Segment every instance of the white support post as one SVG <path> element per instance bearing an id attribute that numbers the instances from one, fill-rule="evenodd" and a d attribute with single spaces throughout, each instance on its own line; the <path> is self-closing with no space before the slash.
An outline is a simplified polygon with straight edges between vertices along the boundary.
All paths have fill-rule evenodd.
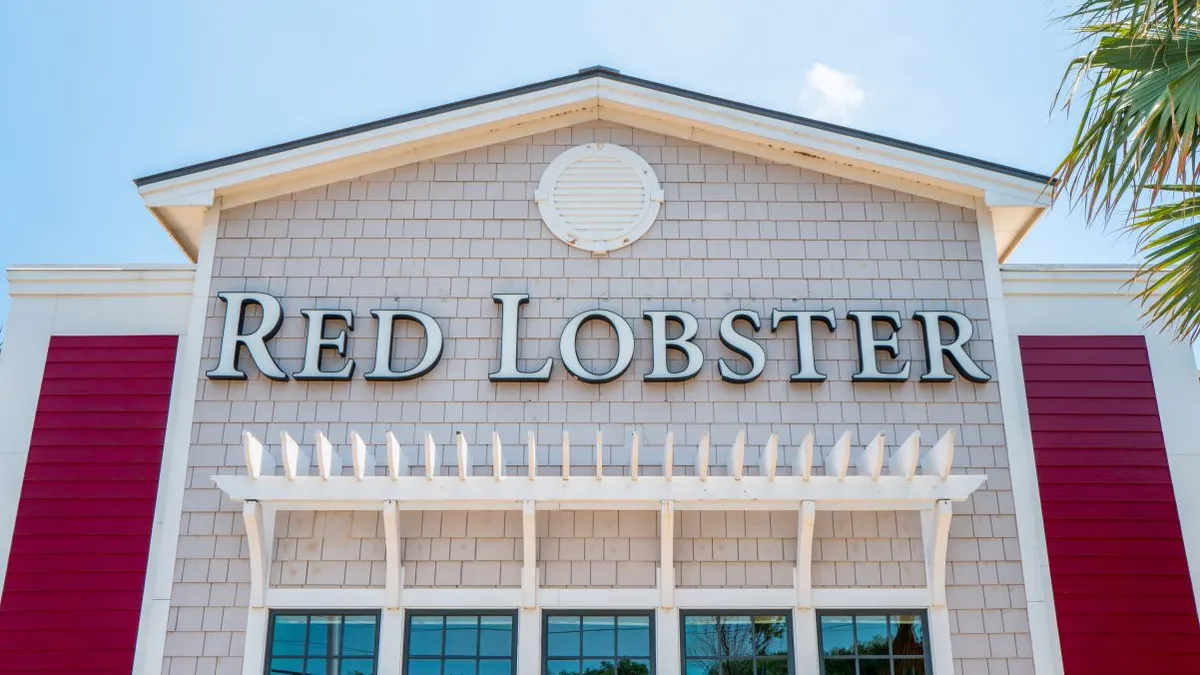
<path id="1" fill-rule="evenodd" d="M 797 608 L 795 612 L 795 622 L 793 634 L 794 663 L 800 668 L 800 672 L 820 672 L 824 671 L 818 666 L 821 662 L 818 644 L 818 625 L 815 608 L 811 607 Z M 807 668 L 816 668 L 812 671 L 808 671 Z"/>
<path id="2" fill-rule="evenodd" d="M 673 464 L 674 466 L 673 453 L 674 439 L 673 432 L 668 432 L 664 444 L 663 475 L 667 481 L 671 481 L 673 476 Z"/>
<path id="3" fill-rule="evenodd" d="M 354 476 L 357 480 L 361 480 L 365 477 L 366 465 L 366 444 L 359 434 L 355 432 L 351 432 L 350 436 L 351 444 L 351 457 Z"/>
<path id="4" fill-rule="evenodd" d="M 402 449 L 393 432 L 387 431 L 385 438 L 385 448 L 387 463 L 388 474 L 391 479 L 396 480 L 401 476 L 408 477 L 408 464 L 405 460 Z"/>
<path id="5" fill-rule="evenodd" d="M 298 472 L 299 452 L 299 447 L 297 442 L 284 430 L 281 434 L 281 452 L 285 475 L 290 480 L 295 480 Z"/>
<path id="6" fill-rule="evenodd" d="M 518 616 L 518 634 L 517 667 L 515 672 L 523 674 L 534 674 L 541 673 L 542 629 L 540 612 L 536 607 L 519 609 Z"/>
<path id="7" fill-rule="evenodd" d="M 678 608 L 671 608 L 659 607 L 655 613 L 656 621 L 655 631 L 656 637 L 656 672 L 664 674 L 682 673 L 680 661 L 680 621 Z"/>
<path id="8" fill-rule="evenodd" d="M 244 636 L 244 640 L 242 664 L 242 675 L 262 675 L 267 646 L 267 636 L 270 612 L 266 607 L 256 607 L 252 606 L 248 612 Z M 153 672 L 161 672 L 157 670 Z"/>
<path id="9" fill-rule="evenodd" d="M 396 608 L 383 608 L 380 619 L 379 634 L 386 638 L 379 640 L 378 653 L 378 675 L 401 675 L 404 633 L 404 610 Z"/>
<path id="10" fill-rule="evenodd" d="M 315 447 L 317 455 L 318 471 L 321 478 L 327 480 L 331 477 L 333 451 L 332 445 L 323 432 L 317 431 L 315 437 Z"/>
<path id="11" fill-rule="evenodd" d="M 932 675 L 955 675 L 952 647 L 952 635 L 948 608 L 945 604 L 938 606 L 932 606 L 928 612 L 929 626 L 929 651 L 931 655 Z"/>
<path id="12" fill-rule="evenodd" d="M 696 466 L 696 474 L 702 480 L 706 480 L 709 474 L 710 444 L 709 434 L 705 434 L 702 438 L 697 451 Z"/>
<path id="13" fill-rule="evenodd" d="M 263 607 L 265 603 L 265 590 L 268 579 L 269 569 L 265 569 L 264 561 L 263 510 L 261 504 L 256 501 L 244 501 L 242 513 L 247 536 L 250 568 L 250 607 L 255 608 Z"/>
<path id="14" fill-rule="evenodd" d="M 674 607 L 675 574 L 673 553 L 674 529 L 674 504 L 668 500 L 663 500 L 660 509 L 660 560 L 658 578 L 660 602 L 660 607 L 667 609 Z"/>
<path id="15" fill-rule="evenodd" d="M 523 564 L 522 569 L 522 606 L 527 609 L 537 608 L 537 588 L 538 584 L 537 567 L 536 507 L 534 501 L 528 500 L 522 503 Z"/>
<path id="16" fill-rule="evenodd" d="M 796 606 L 800 608 L 812 608 L 812 565 L 815 523 L 815 503 L 811 500 L 805 500 L 801 502 L 798 517 L 798 530 L 797 551 L 795 573 L 795 584 Z"/>
<path id="17" fill-rule="evenodd" d="M 403 569 L 400 548 L 400 541 L 399 522 L 397 505 L 394 500 L 383 501 L 382 512 L 385 540 L 385 585 L 387 609 L 399 609 L 402 605 L 403 583 Z"/>
<path id="18" fill-rule="evenodd" d="M 947 550 L 952 509 L 950 500 L 938 500 L 932 510 L 922 512 L 922 528 L 927 582 L 932 600 L 933 606 L 944 606 L 946 602 L 946 572 Z"/>

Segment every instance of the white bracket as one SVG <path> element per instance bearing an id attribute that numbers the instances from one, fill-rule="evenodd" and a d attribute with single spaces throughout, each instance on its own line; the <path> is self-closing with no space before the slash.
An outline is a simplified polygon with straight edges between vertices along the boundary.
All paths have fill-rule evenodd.
<path id="1" fill-rule="evenodd" d="M 873 480 L 878 480 L 882 472 L 885 457 L 884 434 L 878 433 L 860 454 L 857 466 L 859 476 L 868 475 Z"/>
<path id="2" fill-rule="evenodd" d="M 285 431 L 281 431 L 281 452 L 285 475 L 288 480 L 295 480 L 297 476 L 299 457 L 299 448 L 298 443 Z"/>
<path id="3" fill-rule="evenodd" d="M 459 431 L 456 435 L 457 465 L 457 472 L 459 480 L 466 480 L 472 473 L 469 449 L 466 442 L 465 436 Z"/>
<path id="4" fill-rule="evenodd" d="M 772 481 L 775 479 L 778 460 L 778 434 L 773 433 L 764 447 L 761 453 L 759 467 L 761 476 L 765 476 Z"/>
<path id="5" fill-rule="evenodd" d="M 493 431 L 492 435 L 493 467 L 493 472 L 495 480 L 501 480 L 504 476 L 504 467 L 503 448 L 499 432 Z"/>
<path id="6" fill-rule="evenodd" d="M 838 480 L 844 480 L 847 476 L 851 455 L 851 436 L 850 432 L 845 432 L 835 444 L 829 455 L 829 460 L 826 471 L 828 476 L 831 467 Z"/>
<path id="7" fill-rule="evenodd" d="M 527 455 L 528 478 L 531 480 L 535 479 L 537 475 L 536 437 L 534 431 L 528 432 Z"/>
<path id="8" fill-rule="evenodd" d="M 674 439 L 673 432 L 668 432 L 665 439 L 664 444 L 663 475 L 667 481 L 672 480 L 674 463 L 673 453 Z"/>
<path id="9" fill-rule="evenodd" d="M 365 443 L 359 434 L 355 432 L 351 432 L 350 436 L 351 444 L 351 457 L 354 477 L 358 480 L 363 480 L 366 469 L 366 447 Z"/>
<path id="10" fill-rule="evenodd" d="M 640 468 L 639 459 L 639 436 L 638 431 L 634 430 L 631 437 L 630 458 L 630 477 L 635 480 L 638 478 Z"/>
<path id="11" fill-rule="evenodd" d="M 603 480 L 604 476 L 603 465 L 603 435 L 601 430 L 597 430 L 596 434 L 595 449 L 595 476 L 597 480 Z"/>
<path id="12" fill-rule="evenodd" d="M 401 447 L 393 432 L 389 431 L 385 437 L 385 448 L 389 478 L 397 481 L 401 476 L 408 477 L 408 464 L 406 461 Z"/>
<path id="13" fill-rule="evenodd" d="M 815 503 L 811 500 L 805 500 L 800 503 L 798 518 L 798 529 L 797 552 L 795 572 L 795 584 L 796 606 L 800 608 L 812 608 L 812 565 L 815 524 Z"/>
<path id="14" fill-rule="evenodd" d="M 709 435 L 705 434 L 702 438 L 697 451 L 696 464 L 695 466 L 696 474 L 702 481 L 707 479 L 709 475 L 710 451 L 710 442 Z"/>
<path id="15" fill-rule="evenodd" d="M 321 478 L 327 480 L 331 477 L 333 453 L 332 445 L 323 432 L 318 431 L 316 434 L 315 444 L 317 455 L 318 471 Z"/>
<path id="16" fill-rule="evenodd" d="M 728 461 L 728 475 L 734 478 L 734 480 L 741 480 L 743 476 L 744 470 L 745 441 L 746 438 L 745 431 L 739 431 L 732 448 Z"/>
<path id="17" fill-rule="evenodd" d="M 952 506 L 950 500 L 937 500 L 932 510 L 922 511 L 922 528 L 927 582 L 933 607 L 940 607 L 946 605 L 946 571 L 948 542 L 952 512 Z"/>
<path id="18" fill-rule="evenodd" d="M 248 475 L 253 479 L 261 478 L 264 448 L 261 442 L 257 439 L 248 431 L 244 431 L 242 436 L 245 454 L 245 459 L 248 471 Z"/>
<path id="19" fill-rule="evenodd" d="M 918 464 L 920 432 L 915 430 L 892 456 L 889 462 L 889 471 L 891 475 L 903 476 L 910 480 L 915 476 Z"/>
<path id="20" fill-rule="evenodd" d="M 814 449 L 815 441 L 814 434 L 810 431 L 803 440 L 798 450 L 797 465 L 795 471 L 803 480 L 807 481 L 811 479 L 814 455 Z"/>
<path id="21" fill-rule="evenodd" d="M 436 474 L 438 464 L 437 457 L 437 447 L 430 432 L 426 432 L 424 449 L 425 449 L 424 461 L 425 467 L 425 475 L 427 479 L 432 479 Z"/>

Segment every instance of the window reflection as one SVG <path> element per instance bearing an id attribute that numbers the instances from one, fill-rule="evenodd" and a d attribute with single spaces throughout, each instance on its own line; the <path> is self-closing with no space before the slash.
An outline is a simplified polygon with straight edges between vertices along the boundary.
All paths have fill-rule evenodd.
<path id="1" fill-rule="evenodd" d="M 290 613 L 274 613 L 271 618 L 270 634 L 267 658 L 269 675 L 374 675 L 376 665 L 378 615 L 374 614 L 324 614 L 314 615 Z"/>
<path id="2" fill-rule="evenodd" d="M 789 660 L 791 641 L 787 615 L 763 614 L 738 615 L 694 614 L 684 614 L 683 621 L 685 674 L 690 675 L 784 675 L 790 672 Z"/>
<path id="3" fill-rule="evenodd" d="M 651 617 L 650 613 L 628 614 L 592 614 L 548 613 L 545 620 L 545 672 L 549 675 L 652 675 L 654 671 L 651 632 Z"/>
<path id="4" fill-rule="evenodd" d="M 408 615 L 408 638 L 406 642 L 405 675 L 514 675 L 514 620 L 512 614 L 429 614 L 421 613 Z"/>
<path id="5" fill-rule="evenodd" d="M 924 633 L 924 617 L 921 612 L 891 614 L 841 614 L 821 613 L 819 623 L 819 639 L 825 675 L 924 675 L 926 671 L 926 657 Z"/>

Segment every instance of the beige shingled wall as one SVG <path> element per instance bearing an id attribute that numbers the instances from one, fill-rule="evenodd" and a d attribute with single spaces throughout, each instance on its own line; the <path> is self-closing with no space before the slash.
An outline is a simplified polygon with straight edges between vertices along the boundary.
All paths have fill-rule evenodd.
<path id="1" fill-rule="evenodd" d="M 211 485 L 210 474 L 240 472 L 242 429 L 272 440 L 284 429 L 308 445 L 318 429 L 342 447 L 353 429 L 377 447 L 391 429 L 411 453 L 427 429 L 446 448 L 461 430 L 481 460 L 493 428 L 514 449 L 536 430 L 543 471 L 556 471 L 559 454 L 552 446 L 566 429 L 576 439 L 572 463 L 593 465 L 591 439 L 602 428 L 610 472 L 625 473 L 623 440 L 634 426 L 642 431 L 644 471 L 654 474 L 668 428 L 675 432 L 677 464 L 689 465 L 702 435 L 711 433 L 719 465 L 738 431 L 747 430 L 749 463 L 770 434 L 779 432 L 781 447 L 792 450 L 811 429 L 821 450 L 849 430 L 859 446 L 881 431 L 894 443 L 919 429 L 927 444 L 950 429 L 958 435 L 957 468 L 989 474 L 985 488 L 956 510 L 949 553 L 948 592 L 956 660 L 964 675 L 1033 672 L 997 384 L 921 384 L 915 379 L 924 369 L 919 330 L 909 321 L 901 332 L 901 354 L 912 361 L 913 379 L 903 384 L 850 384 L 857 366 L 847 309 L 954 309 L 976 319 L 972 355 L 990 372 L 995 372 L 976 216 L 960 208 L 608 123 L 591 123 L 322 187 L 222 213 L 201 369 L 214 366 L 224 309 L 214 294 L 221 290 L 264 290 L 281 298 L 288 319 L 270 347 L 288 373 L 301 366 L 305 307 L 346 307 L 357 315 L 350 348 L 361 375 L 373 362 L 373 308 L 415 308 L 437 317 L 447 337 L 443 360 L 421 380 L 399 383 L 275 383 L 252 371 L 248 382 L 200 381 L 164 673 L 239 673 L 248 594 L 246 548 L 237 507 Z M 545 230 L 531 197 L 546 162 L 569 146 L 592 141 L 616 142 L 637 151 L 657 172 L 667 198 L 659 221 L 641 241 L 601 259 L 568 248 Z M 789 586 L 795 559 L 795 513 L 682 513 L 676 532 L 677 579 L 682 586 Z M 657 555 L 654 514 L 539 513 L 539 566 L 545 586 L 653 586 Z M 499 321 L 492 293 L 527 292 L 534 298 L 523 310 L 523 368 L 558 354 L 558 333 L 569 317 L 593 306 L 614 309 L 629 320 L 637 336 L 634 364 L 621 380 L 599 386 L 577 383 L 558 362 L 549 384 L 493 384 L 486 377 L 496 367 Z M 405 581 L 412 586 L 519 585 L 519 519 L 515 513 L 403 514 Z M 918 521 L 912 514 L 821 513 L 818 519 L 813 581 L 820 586 L 911 586 L 924 584 Z M 280 532 L 272 578 L 285 585 L 382 584 L 380 527 L 356 514 L 290 515 Z M 715 374 L 715 358 L 729 355 L 716 338 L 719 318 L 733 308 L 754 308 L 767 317 L 771 308 L 835 309 L 840 327 L 833 337 L 817 326 L 817 356 L 828 383 L 789 384 L 796 346 L 788 331 L 759 333 L 770 359 L 760 380 L 747 385 L 724 384 Z M 644 309 L 682 308 L 700 319 L 699 343 L 708 360 L 700 376 L 686 383 L 644 383 L 648 351 Z M 579 343 L 586 358 L 612 353 L 606 329 L 591 326 Z M 412 362 L 418 346 L 409 340 L 400 352 Z"/>

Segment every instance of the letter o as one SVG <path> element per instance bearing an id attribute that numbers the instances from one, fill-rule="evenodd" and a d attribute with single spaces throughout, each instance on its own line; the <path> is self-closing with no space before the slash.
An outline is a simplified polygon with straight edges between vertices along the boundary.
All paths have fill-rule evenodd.
<path id="1" fill-rule="evenodd" d="M 560 340 L 560 351 L 564 366 L 571 374 L 581 381 L 594 384 L 603 384 L 619 378 L 628 368 L 632 362 L 634 345 L 634 337 L 632 329 L 625 319 L 612 311 L 601 309 L 593 309 L 578 314 L 570 320 L 563 330 Z M 577 336 L 580 329 L 584 324 L 593 320 L 605 321 L 613 330 L 616 335 L 618 347 L 617 357 L 611 369 L 603 373 L 595 373 L 585 368 L 580 362 L 577 352 Z"/>

